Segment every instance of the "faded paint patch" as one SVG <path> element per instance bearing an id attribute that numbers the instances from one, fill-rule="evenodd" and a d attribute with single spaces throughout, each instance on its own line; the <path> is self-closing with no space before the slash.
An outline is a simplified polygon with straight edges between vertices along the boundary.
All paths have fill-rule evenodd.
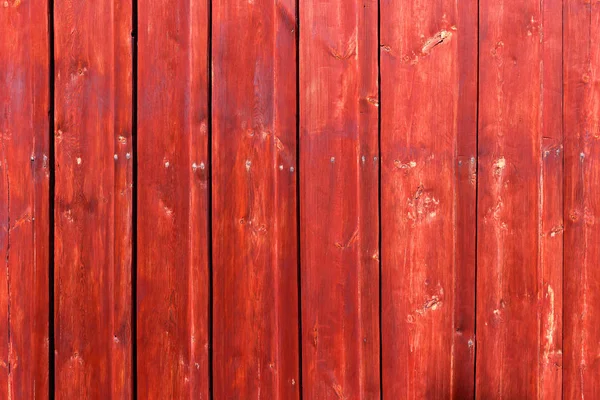
<path id="1" fill-rule="evenodd" d="M 419 223 L 430 220 L 437 216 L 437 209 L 439 205 L 439 200 L 427 193 L 422 185 L 419 185 L 413 196 L 408 198 L 408 206 L 407 219 L 413 222 L 413 226 Z"/>
<path id="2" fill-rule="evenodd" d="M 558 226 L 553 228 L 550 232 L 549 236 L 552 238 L 553 238 L 562 233 L 564 229 L 565 228 L 561 225 Z"/>
<path id="3" fill-rule="evenodd" d="M 493 171 L 494 175 L 498 177 L 502 175 L 502 173 L 506 166 L 506 159 L 503 157 L 499 157 L 493 164 Z"/>
<path id="4" fill-rule="evenodd" d="M 409 169 L 414 168 L 418 165 L 417 164 L 415 161 L 411 161 L 404 163 L 398 160 L 394 160 L 394 166 L 399 169 Z"/>

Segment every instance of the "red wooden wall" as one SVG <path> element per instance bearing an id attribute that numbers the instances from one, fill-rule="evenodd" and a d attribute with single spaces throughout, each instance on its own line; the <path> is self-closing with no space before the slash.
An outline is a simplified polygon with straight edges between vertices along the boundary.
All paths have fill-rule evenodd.
<path id="1" fill-rule="evenodd" d="M 600 199 L 600 2 L 596 0 L 207 0 L 8 0 L 0 2 L 0 377 L 1 399 L 339 399 L 600 398 Z"/>

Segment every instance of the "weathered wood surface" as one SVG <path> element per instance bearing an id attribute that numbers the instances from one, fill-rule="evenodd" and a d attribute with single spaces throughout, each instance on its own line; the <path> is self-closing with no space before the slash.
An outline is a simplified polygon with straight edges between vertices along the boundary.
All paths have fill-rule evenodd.
<path id="1" fill-rule="evenodd" d="M 50 102 L 49 69 L 50 65 L 47 3 L 23 2 L 10 0 L 0 5 L 0 248 L 2 264 L 0 276 L 0 381 L 0 398 L 12 399 L 48 398 L 49 382 L 49 281 L 49 179 L 50 175 L 49 120 Z"/>
<path id="2" fill-rule="evenodd" d="M 386 0 L 381 2 L 381 147 L 382 321 L 382 367 L 384 396 L 392 398 L 444 398 L 451 394 L 455 398 L 473 398 L 474 363 L 475 239 L 477 68 L 477 2 L 472 0 L 421 2 Z"/>
<path id="3" fill-rule="evenodd" d="M 378 5 L 376 1 L 334 0 L 302 0 L 300 6 L 300 218 L 303 391 L 304 397 L 319 399 L 360 398 L 380 398 L 379 308 L 378 135 L 378 66 L 377 23 Z"/>
<path id="4" fill-rule="evenodd" d="M 563 255 L 564 156 L 563 111 L 562 113 L 563 67 L 562 31 L 563 27 L 563 1 L 555 0 L 547 0 L 540 3 L 541 20 L 540 27 L 541 48 L 540 75 L 541 83 L 540 104 L 541 143 L 539 152 L 542 156 L 538 186 L 540 226 L 538 256 L 538 294 L 539 314 L 535 316 L 539 323 L 538 338 L 539 342 L 538 359 L 539 370 L 537 378 L 539 387 L 538 397 L 545 399 L 562 399 L 563 353 Z"/>
<path id="5" fill-rule="evenodd" d="M 211 3 L 213 12 L 212 47 L 212 109 L 213 205 L 212 210 L 213 232 L 213 381 L 215 398 L 249 398 L 296 399 L 300 392 L 298 329 L 296 182 L 297 178 L 296 141 L 296 13 L 294 0 L 216 0 Z"/>
<path id="6" fill-rule="evenodd" d="M 598 344 L 600 340 L 600 265 L 600 232 L 596 225 L 600 207 L 598 193 L 600 181 L 600 147 L 597 142 L 600 137 L 600 49 L 598 45 L 600 38 L 600 2 L 565 0 L 564 16 L 564 109 L 565 161 L 565 191 L 564 218 L 565 224 L 564 285 L 564 399 L 592 399 L 600 397 L 600 363 L 598 359 Z"/>
<path id="7" fill-rule="evenodd" d="M 561 23 L 562 5 L 560 1 L 486 1 L 480 3 L 479 106 L 478 226 L 477 293 L 477 342 L 476 395 L 481 398 L 561 398 L 562 317 L 562 194 L 561 63 Z"/>
<path id="8" fill-rule="evenodd" d="M 138 3 L 138 131 L 137 178 L 138 186 L 137 233 L 138 237 L 137 296 L 137 340 L 138 396 L 143 399 L 188 398 L 209 398 L 209 222 L 208 81 L 208 51 L 209 3 L 205 0 L 187 0 L 175 3 L 163 0 L 145 0 Z"/>
<path id="9" fill-rule="evenodd" d="M 0 0 L 0 283 L 0 398 L 228 398 L 321 399 L 368 398 L 599 398 L 600 374 L 596 344 L 600 341 L 600 255 L 596 222 L 600 120 L 599 64 L 600 10 L 599 0 L 361 0 L 141 0 L 55 0 L 39 2 Z"/>
<path id="10" fill-rule="evenodd" d="M 55 316 L 55 341 L 56 395 L 60 398 L 127 398 L 132 394 L 131 281 L 131 211 L 132 160 L 131 156 L 132 110 L 132 88 L 131 1 L 111 1 L 89 2 L 81 0 L 54 0 L 55 68 L 55 181 Z"/>

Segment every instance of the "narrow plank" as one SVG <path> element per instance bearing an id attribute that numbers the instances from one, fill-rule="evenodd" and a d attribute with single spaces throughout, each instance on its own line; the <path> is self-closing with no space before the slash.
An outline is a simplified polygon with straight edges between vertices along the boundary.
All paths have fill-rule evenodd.
<path id="1" fill-rule="evenodd" d="M 296 180 L 296 13 L 294 0 L 213 0 L 212 54 L 213 72 L 212 86 L 213 136 L 213 266 L 214 286 L 213 293 L 214 347 L 213 366 L 215 398 L 246 398 L 299 399 L 299 345 L 298 330 Z"/>
<path id="2" fill-rule="evenodd" d="M 540 118 L 542 139 L 541 144 L 540 179 L 538 185 L 540 227 L 538 257 L 538 303 L 540 308 L 538 316 L 539 335 L 538 366 L 539 398 L 548 399 L 562 399 L 563 373 L 563 239 L 564 224 L 563 220 L 564 182 L 563 175 L 564 147 L 562 98 L 563 84 L 563 0 L 546 0 L 540 3 L 541 13 L 540 30 L 542 35 L 540 72 L 541 82 L 541 114 Z"/>
<path id="3" fill-rule="evenodd" d="M 480 398 L 560 398 L 561 387 L 562 275 L 562 183 L 562 150 L 561 105 L 557 93 L 561 93 L 561 1 L 506 0 L 499 2 L 486 0 L 480 4 L 480 71 L 478 231 L 477 300 L 477 348 L 476 393 Z"/>
<path id="4" fill-rule="evenodd" d="M 600 256 L 600 230 L 595 226 L 600 210 L 600 201 L 598 197 L 598 188 L 600 172 L 600 146 L 598 142 L 600 135 L 600 50 L 597 43 L 600 38 L 600 2 L 566 0 L 564 10 L 564 123 L 565 145 L 565 199 L 564 210 L 565 232 L 564 276 L 565 280 L 564 321 L 564 399 L 591 399 L 600 397 L 600 364 L 598 360 L 598 343 L 600 339 Z"/>
<path id="5" fill-rule="evenodd" d="M 374 0 L 301 0 L 300 5 L 300 219 L 303 391 L 304 396 L 310 399 L 367 398 L 380 398 L 379 303 L 378 140 L 378 58 L 377 36 L 378 3 Z"/>
<path id="6" fill-rule="evenodd" d="M 475 265 L 476 191 L 477 40 L 477 2 L 473 0 L 449 1 L 415 1 L 385 0 L 381 4 L 381 51 L 382 273 L 382 355 L 383 393 L 389 398 L 474 398 Z"/>
<path id="7" fill-rule="evenodd" d="M 209 196 L 208 121 L 208 0 L 188 0 L 175 3 L 163 0 L 144 0 L 139 3 L 138 26 L 138 213 L 137 338 L 138 396 L 143 399 L 160 399 L 209 398 L 209 328 L 208 323 L 209 301 L 209 233 L 208 218 Z"/>
<path id="8" fill-rule="evenodd" d="M 49 109 L 50 105 L 48 8 L 46 2 L 41 3 L 6 0 L 0 6 L 0 63 L 2 67 L 0 71 L 0 251 L 2 262 L 0 279 L 0 397 L 10 399 L 33 398 L 48 398 L 49 382 L 48 376 L 49 294 L 48 270 L 49 262 Z"/>
<path id="9" fill-rule="evenodd" d="M 56 396 L 60 398 L 127 398 L 132 396 L 131 280 L 132 152 L 131 140 L 132 130 L 132 6 L 130 0 L 93 2 L 78 0 L 55 0 L 55 158 L 55 342 Z"/>

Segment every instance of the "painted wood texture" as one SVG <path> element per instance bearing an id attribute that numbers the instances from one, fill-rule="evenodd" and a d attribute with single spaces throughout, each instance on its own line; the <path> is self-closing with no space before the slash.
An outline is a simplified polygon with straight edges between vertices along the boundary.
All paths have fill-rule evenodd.
<path id="1" fill-rule="evenodd" d="M 137 342 L 138 396 L 145 399 L 188 398 L 208 399 L 209 390 L 209 231 L 208 214 L 209 206 L 208 111 L 208 45 L 209 13 L 207 0 L 188 0 L 175 3 L 163 0 L 139 1 L 138 30 L 138 146 L 137 273 Z"/>
<path id="2" fill-rule="evenodd" d="M 127 398 L 132 394 L 131 281 L 131 196 L 132 174 L 131 144 L 132 122 L 132 85 L 131 4 L 128 0 L 90 2 L 79 0 L 55 0 L 54 4 L 55 66 L 55 209 L 55 249 L 54 253 L 55 269 L 55 362 L 56 396 L 60 398 Z"/>
<path id="3" fill-rule="evenodd" d="M 324 399 L 361 398 L 375 399 L 380 397 L 379 305 L 378 136 L 378 80 L 377 29 L 378 5 L 376 1 L 305 0 L 300 2 L 300 237 L 301 258 L 303 395 L 307 398 Z"/>
<path id="4" fill-rule="evenodd" d="M 561 64 L 561 25 L 562 5 L 560 1 L 486 1 L 480 3 L 479 104 L 478 231 L 477 288 L 477 350 L 476 395 L 481 398 L 561 398 L 562 354 L 562 193 Z"/>
<path id="5" fill-rule="evenodd" d="M 600 49 L 597 42 L 600 38 L 600 2 L 565 0 L 564 16 L 564 113 L 565 155 L 565 206 L 564 210 L 565 234 L 564 275 L 565 279 L 564 316 L 564 399 L 597 398 L 600 393 L 600 367 L 597 344 L 600 340 L 600 249 L 598 245 L 600 233 L 596 224 L 600 208 L 598 197 L 600 147 L 597 142 L 600 137 Z"/>
<path id="6" fill-rule="evenodd" d="M 48 356 L 49 324 L 49 196 L 49 113 L 50 109 L 48 8 L 46 3 L 36 4 L 32 2 L 6 1 L 0 9 L 0 155 L 0 250 L 2 265 L 0 276 L 0 381 L 0 397 L 10 399 L 33 398 L 48 398 L 49 382 Z"/>
<path id="7" fill-rule="evenodd" d="M 455 398 L 473 398 L 474 361 L 475 239 L 477 68 L 477 2 L 470 0 L 433 2 L 386 0 L 381 2 L 381 147 L 382 319 L 382 367 L 384 396 L 392 398 L 446 398 L 450 393 Z"/>
<path id="8" fill-rule="evenodd" d="M 213 205 L 212 210 L 213 232 L 213 394 L 215 398 L 250 398 L 293 399 L 300 397 L 298 326 L 298 288 L 296 187 L 297 177 L 296 146 L 296 13 L 294 0 L 216 0 L 212 2 L 213 19 L 212 42 L 212 113 Z"/>
<path id="9" fill-rule="evenodd" d="M 8 0 L 0 4 L 0 398 L 118 399 L 255 398 L 292 399 L 469 398 L 600 398 L 600 369 L 596 345 L 600 339 L 600 254 L 596 224 L 600 168 L 600 73 L 600 2 L 596 0 L 187 0 L 54 0 L 38 2 Z"/>

